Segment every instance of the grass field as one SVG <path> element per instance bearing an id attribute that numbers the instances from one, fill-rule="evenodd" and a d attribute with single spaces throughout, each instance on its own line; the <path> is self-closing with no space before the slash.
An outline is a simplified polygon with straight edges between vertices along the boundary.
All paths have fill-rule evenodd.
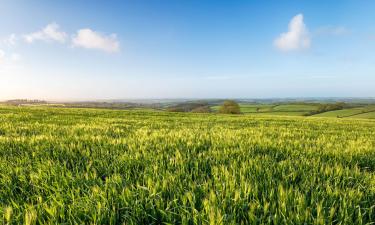
<path id="1" fill-rule="evenodd" d="M 319 117 L 348 117 L 358 113 L 361 113 L 363 109 L 364 108 L 353 108 L 351 109 L 346 109 L 330 111 L 314 115 L 312 116 Z"/>
<path id="2" fill-rule="evenodd" d="M 298 116 L 302 116 L 308 112 L 311 111 L 315 110 L 319 107 L 317 105 L 309 104 L 280 104 L 282 105 L 274 104 L 246 104 L 244 103 L 239 105 L 242 113 L 247 114 L 252 114 L 273 115 Z M 215 106 L 211 107 L 214 111 L 218 111 L 220 107 L 221 106 Z"/>
<path id="3" fill-rule="evenodd" d="M 241 112 L 246 113 L 266 112 L 268 112 L 272 110 L 273 105 L 261 104 L 240 104 L 240 106 Z"/>
<path id="4" fill-rule="evenodd" d="M 242 113 L 255 113 L 268 112 L 272 111 L 272 107 L 274 107 L 274 105 L 260 104 L 239 104 L 240 108 Z M 221 106 L 214 106 L 210 108 L 214 109 L 212 110 L 214 111 L 218 111 L 220 107 Z"/>
<path id="5" fill-rule="evenodd" d="M 267 115 L 284 116 L 305 116 L 303 115 L 307 112 L 290 111 L 271 111 L 269 112 L 259 113 L 259 115 Z"/>
<path id="6" fill-rule="evenodd" d="M 243 103 L 238 105 L 240 105 L 240 109 L 243 114 L 273 115 L 276 116 L 306 116 L 307 113 L 317 110 L 320 106 L 317 104 L 307 104 L 300 103 L 302 104 L 249 104 Z M 351 117 L 354 118 L 375 119 L 374 113 L 375 111 L 375 106 L 366 106 L 336 110 L 320 113 L 312 115 L 312 117 L 326 117 L 343 118 L 347 118 Z M 220 106 L 212 106 L 211 108 L 215 112 L 219 111 Z"/>
<path id="7" fill-rule="evenodd" d="M 373 106 L 369 106 L 371 107 L 360 107 L 347 109 L 337 110 L 326 112 L 314 115 L 316 117 L 331 117 L 344 118 L 348 117 L 359 118 L 366 118 L 371 119 L 374 111 L 375 111 L 375 107 Z"/>
<path id="8" fill-rule="evenodd" d="M 278 105 L 273 108 L 273 111 L 286 112 L 307 112 L 312 111 L 317 109 L 318 107 L 317 105 L 305 104 L 284 104 L 282 105 Z"/>
<path id="9" fill-rule="evenodd" d="M 375 220 L 375 120 L 367 120 L 303 117 L 276 117 L 256 114 L 232 116 L 212 114 L 168 113 L 158 112 L 30 107 L 2 107 L 0 109 L 0 213 L 3 224 L 207 224 L 372 224 Z"/>
<path id="10" fill-rule="evenodd" d="M 364 113 L 352 116 L 350 117 L 352 118 L 356 118 L 371 119 L 375 119 L 375 111 L 372 112 Z"/>

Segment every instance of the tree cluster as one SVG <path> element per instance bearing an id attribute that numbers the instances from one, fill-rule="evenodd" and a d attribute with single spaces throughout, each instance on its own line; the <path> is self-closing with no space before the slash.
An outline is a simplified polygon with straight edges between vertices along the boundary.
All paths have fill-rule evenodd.
<path id="1" fill-rule="evenodd" d="M 228 114 L 239 114 L 241 113 L 239 104 L 236 102 L 232 100 L 225 100 L 219 110 L 219 113 Z"/>
<path id="2" fill-rule="evenodd" d="M 339 103 L 329 104 L 320 104 L 317 110 L 312 111 L 306 114 L 307 116 L 312 115 L 318 114 L 330 111 L 339 110 L 343 109 L 347 106 L 346 103 L 342 102 L 337 102 Z"/>

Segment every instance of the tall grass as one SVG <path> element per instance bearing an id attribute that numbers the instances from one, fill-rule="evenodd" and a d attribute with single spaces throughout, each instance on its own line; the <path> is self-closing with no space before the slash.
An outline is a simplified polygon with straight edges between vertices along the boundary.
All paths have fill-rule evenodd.
<path id="1" fill-rule="evenodd" d="M 110 110 L 1 107 L 0 112 L 0 216 L 3 224 L 232 224 L 372 224 L 375 220 L 375 122 L 368 120 L 345 120 L 314 118 L 232 116 L 218 115 L 114 111 Z"/>

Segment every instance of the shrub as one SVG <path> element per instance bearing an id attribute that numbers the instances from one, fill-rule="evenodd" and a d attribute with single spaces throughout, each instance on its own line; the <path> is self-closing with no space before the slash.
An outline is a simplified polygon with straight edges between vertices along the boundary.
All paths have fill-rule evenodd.
<path id="1" fill-rule="evenodd" d="M 235 101 L 231 100 L 225 100 L 219 110 L 220 113 L 229 114 L 239 114 L 241 113 L 239 105 Z"/>

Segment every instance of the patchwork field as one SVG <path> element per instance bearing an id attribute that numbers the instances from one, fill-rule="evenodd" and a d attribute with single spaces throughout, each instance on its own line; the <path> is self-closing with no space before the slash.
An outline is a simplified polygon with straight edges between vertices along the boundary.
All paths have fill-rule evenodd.
<path id="1" fill-rule="evenodd" d="M 346 118 L 350 118 L 348 117 L 355 118 L 365 118 L 370 119 L 375 117 L 371 116 L 374 115 L 375 109 L 375 107 L 373 106 L 366 106 L 364 107 L 359 107 L 346 109 L 338 110 L 331 111 L 318 114 L 314 115 L 316 117 L 327 117 Z"/>
<path id="2" fill-rule="evenodd" d="M 63 109 L 36 107 L 0 107 L 0 213 L 4 224 L 208 224 L 370 224 L 375 221 L 375 120 L 344 120 L 332 118 L 261 116 L 257 114 L 232 116 L 209 114 L 174 113 L 86 109 Z"/>
<path id="3" fill-rule="evenodd" d="M 310 112 L 313 112 L 319 109 L 319 104 L 308 103 L 302 104 L 239 104 L 242 113 L 245 114 L 273 115 L 278 116 L 302 116 L 323 117 L 346 118 L 352 118 L 375 119 L 374 112 L 375 114 L 375 105 L 368 105 L 347 108 L 339 110 L 335 110 L 324 112 L 313 113 L 312 115 L 309 115 Z M 214 106 L 210 108 L 212 108 L 215 113 L 219 110 L 220 106 Z"/>
<path id="4" fill-rule="evenodd" d="M 350 117 L 352 118 L 356 118 L 371 119 L 375 119 L 375 111 L 372 112 L 364 113 L 352 116 Z"/>
<path id="5" fill-rule="evenodd" d="M 282 105 L 278 105 L 274 107 L 273 108 L 274 111 L 287 112 L 307 112 L 315 110 L 317 110 L 318 106 L 317 105 L 299 104 L 284 104 Z"/>
<path id="6" fill-rule="evenodd" d="M 280 105 L 276 104 L 239 104 L 240 106 L 241 112 L 245 114 L 254 114 L 275 115 L 279 115 L 294 116 L 299 115 L 299 116 L 303 115 L 307 112 L 314 110 L 315 110 L 319 107 L 315 105 L 303 104 L 284 104 Z M 219 111 L 220 106 L 215 106 L 211 108 L 215 111 Z"/>

